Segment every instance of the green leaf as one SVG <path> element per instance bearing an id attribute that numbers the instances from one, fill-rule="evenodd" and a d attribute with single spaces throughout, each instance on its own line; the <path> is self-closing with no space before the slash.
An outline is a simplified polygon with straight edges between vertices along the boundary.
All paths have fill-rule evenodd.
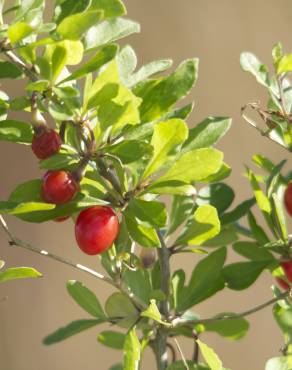
<path id="1" fill-rule="evenodd" d="M 264 248 L 260 248 L 258 244 L 259 243 L 254 242 L 244 241 L 240 241 L 236 243 L 233 246 L 234 251 L 240 255 L 248 259 L 255 261 L 261 261 L 265 260 L 273 262 L 275 259 L 273 255 L 269 251 Z"/>
<path id="2" fill-rule="evenodd" d="M 61 46 L 57 46 L 54 51 L 52 57 L 52 81 L 54 82 L 58 78 L 66 64 L 67 58 L 67 50 L 65 47 Z"/>
<path id="3" fill-rule="evenodd" d="M 159 247 L 160 243 L 154 228 L 149 226 L 146 224 L 138 221 L 128 208 L 125 213 L 124 213 L 128 231 L 132 239 L 142 246 L 147 247 Z"/>
<path id="4" fill-rule="evenodd" d="M 123 365 L 121 364 L 117 364 L 113 366 L 108 370 L 124 370 L 123 367 Z"/>
<path id="5" fill-rule="evenodd" d="M 288 335 L 287 336 L 291 335 L 292 327 L 292 307 L 287 304 L 282 304 L 276 303 L 273 309 L 273 313 L 274 317 L 284 334 Z"/>
<path id="6" fill-rule="evenodd" d="M 14 45 L 16 44 L 34 32 L 34 30 L 31 26 L 26 23 L 22 22 L 18 22 L 13 24 L 8 27 L 8 37 L 12 45 Z"/>
<path id="7" fill-rule="evenodd" d="M 273 46 L 272 53 L 274 64 L 274 65 L 276 69 L 280 60 L 283 56 L 283 47 L 281 43 L 279 42 Z"/>
<path id="8" fill-rule="evenodd" d="M 215 144 L 224 136 L 231 126 L 232 119 L 224 117 L 208 117 L 203 121 L 198 124 L 193 128 L 189 132 L 189 136 L 183 147 L 183 152 L 186 152 L 195 149 L 203 148 L 208 147 Z"/>
<path id="9" fill-rule="evenodd" d="M 224 287 L 221 283 L 221 274 L 222 270 L 226 257 L 226 249 L 227 248 L 223 247 L 211 253 L 206 257 L 199 262 L 195 268 L 193 272 L 188 285 L 185 290 L 184 294 L 182 296 L 178 306 L 178 311 L 184 311 L 189 308 L 205 299 L 212 294 Z"/>
<path id="10" fill-rule="evenodd" d="M 266 260 L 262 261 L 240 262 L 234 263 L 224 267 L 223 271 L 223 275 L 226 283 L 229 288 L 235 290 L 242 290 L 246 289 L 253 284 L 268 265 L 270 261 Z"/>
<path id="11" fill-rule="evenodd" d="M 32 82 L 28 83 L 26 87 L 25 86 L 26 91 L 32 92 L 35 91 L 42 92 L 48 88 L 50 83 L 48 80 L 39 80 L 35 82 Z"/>
<path id="12" fill-rule="evenodd" d="M 276 193 L 274 193 L 273 195 L 272 193 L 273 204 L 275 212 L 275 214 L 278 226 L 282 239 L 287 240 L 288 238 L 288 234 L 285 217 L 284 209 L 283 204 Z"/>
<path id="13" fill-rule="evenodd" d="M 74 14 L 67 17 L 61 21 L 56 30 L 59 35 L 65 39 L 72 40 L 79 40 L 87 30 L 98 23 L 102 17 L 102 12 L 98 11 L 86 11 L 88 12 Z"/>
<path id="14" fill-rule="evenodd" d="M 166 121 L 157 123 L 154 128 L 153 136 L 150 144 L 152 145 L 154 149 L 153 156 L 146 169 L 142 177 L 142 180 L 147 178 L 159 170 L 160 170 L 163 165 L 171 160 L 173 160 L 174 156 L 182 143 L 186 140 L 188 133 L 187 125 L 184 121 L 177 119 L 174 119 Z"/>
<path id="15" fill-rule="evenodd" d="M 202 181 L 204 179 L 208 176 L 217 172 L 220 168 L 222 164 L 223 157 L 223 153 L 215 149 L 209 148 L 210 149 L 204 148 L 188 152 L 184 154 L 178 158 L 170 169 L 161 177 L 155 182 L 155 185 L 167 181 L 181 181 L 186 183 Z"/>
<path id="16" fill-rule="evenodd" d="M 243 202 L 236 207 L 236 208 L 229 212 L 224 214 L 221 218 L 221 225 L 225 225 L 237 221 L 243 217 L 248 213 L 250 209 L 256 202 L 255 198 L 251 198 Z"/>
<path id="17" fill-rule="evenodd" d="M 142 317 L 146 317 L 151 319 L 159 323 L 164 325 L 168 325 L 167 323 L 162 320 L 161 315 L 154 299 L 152 299 L 151 298 L 149 307 L 144 311 L 141 314 Z"/>
<path id="18" fill-rule="evenodd" d="M 232 203 L 235 197 L 234 191 L 231 187 L 224 183 L 215 183 L 202 188 L 198 193 L 197 197 L 196 202 L 199 206 L 209 204 L 215 207 L 220 214 L 227 210 Z"/>
<path id="19" fill-rule="evenodd" d="M 108 316 L 112 318 L 121 318 L 118 324 L 122 327 L 130 327 L 134 324 L 138 317 L 138 312 L 128 297 L 124 294 L 116 292 L 111 295 L 107 300 L 105 304 L 105 310 Z"/>
<path id="20" fill-rule="evenodd" d="M 91 4 L 91 0 L 78 0 L 80 1 L 72 0 L 65 0 L 61 2 L 59 0 L 59 2 L 55 9 L 55 12 L 53 20 L 58 24 L 59 23 L 64 19 L 73 14 L 85 12 Z"/>
<path id="21" fill-rule="evenodd" d="M 105 46 L 98 51 L 94 57 L 93 57 L 83 64 L 81 68 L 76 70 L 70 75 L 63 80 L 59 82 L 59 85 L 65 82 L 76 80 L 85 76 L 90 73 L 98 71 L 101 67 L 111 61 L 116 55 L 118 50 L 118 46 L 115 44 L 111 44 Z"/>
<path id="22" fill-rule="evenodd" d="M 32 140 L 33 136 L 33 133 L 32 126 L 28 123 L 22 121 L 12 120 L 3 120 L 1 121 L 0 122 L 0 141 L 8 141 L 23 144 L 30 144 Z"/>
<path id="23" fill-rule="evenodd" d="M 146 201 L 139 199 L 133 198 L 129 205 L 132 214 L 134 214 L 140 221 L 147 222 L 153 226 L 160 228 L 164 227 L 167 219 L 167 214 L 165 204 L 157 201 Z"/>
<path id="24" fill-rule="evenodd" d="M 210 247 L 226 246 L 231 244 L 237 241 L 238 239 L 237 231 L 232 225 L 229 225 L 221 227 L 220 233 L 211 239 L 203 243 L 203 246 Z"/>
<path id="25" fill-rule="evenodd" d="M 292 71 L 292 54 L 287 54 L 289 55 L 284 55 L 278 62 L 277 70 L 277 74 L 285 73 L 290 72 Z"/>
<path id="26" fill-rule="evenodd" d="M 0 212 L 4 214 L 19 215 L 40 211 L 45 211 L 52 210 L 56 208 L 56 205 L 42 202 L 20 202 L 22 203 L 16 202 L 4 201 L 0 201 Z"/>
<path id="27" fill-rule="evenodd" d="M 119 143 L 105 148 L 106 152 L 114 155 L 119 157 L 123 164 L 128 164 L 136 161 L 142 158 L 147 158 L 152 154 L 153 150 L 152 146 L 148 144 L 138 140 L 124 140 Z"/>
<path id="28" fill-rule="evenodd" d="M 248 175 L 252 188 L 253 188 L 256 200 L 259 207 L 265 215 L 266 214 L 270 214 L 271 212 L 271 205 L 269 200 L 260 187 L 260 186 L 255 175 L 254 174 L 251 170 L 248 170 Z"/>
<path id="29" fill-rule="evenodd" d="M 99 342 L 108 347 L 113 349 L 122 350 L 124 346 L 125 338 L 126 337 L 125 334 L 119 332 L 109 331 L 104 331 L 100 333 L 97 338 Z"/>
<path id="30" fill-rule="evenodd" d="M 191 196 L 175 195 L 173 198 L 171 209 L 170 220 L 167 232 L 168 235 L 174 232 L 182 223 L 186 221 L 190 214 L 194 206 L 194 201 L 192 197 Z"/>
<path id="31" fill-rule="evenodd" d="M 18 267 L 14 268 L 9 268 L 4 271 L 0 272 L 0 282 L 9 281 L 18 279 L 35 278 L 42 277 L 42 274 L 40 273 L 36 270 L 32 268 L 24 267 Z"/>
<path id="32" fill-rule="evenodd" d="M 183 195 L 194 196 L 196 193 L 196 189 L 193 185 L 187 184 L 186 183 L 182 181 L 170 180 L 171 181 L 167 181 L 155 182 L 149 186 L 147 188 L 145 192 L 150 193 L 167 195 L 165 194 L 176 195 Z"/>
<path id="33" fill-rule="evenodd" d="M 117 61 L 120 75 L 122 82 L 126 84 L 126 82 L 129 76 L 133 73 L 137 66 L 137 58 L 136 54 L 134 50 L 130 45 L 126 45 L 126 46 L 122 48 L 122 49 L 117 56 Z"/>
<path id="34" fill-rule="evenodd" d="M 77 320 L 72 322 L 66 326 L 59 329 L 45 338 L 42 342 L 46 345 L 49 345 L 57 343 L 62 341 L 70 337 L 88 329 L 101 323 L 105 321 L 103 320 L 91 319 L 85 319 L 83 320 Z"/>
<path id="35" fill-rule="evenodd" d="M 108 203 L 100 199 L 88 196 L 78 193 L 73 200 L 65 204 L 56 206 L 51 204 L 47 204 L 48 208 L 44 209 L 45 207 L 41 195 L 42 180 L 38 179 L 19 184 L 9 197 L 9 202 L 16 203 L 20 203 L 20 208 L 22 203 L 33 203 L 28 205 L 28 207 L 41 207 L 43 211 L 38 211 L 31 209 L 34 211 L 24 214 L 18 214 L 17 217 L 29 222 L 34 222 L 38 223 L 50 220 L 56 219 L 56 218 L 70 215 L 82 209 L 95 205 L 102 204 L 104 205 Z"/>
<path id="36" fill-rule="evenodd" d="M 243 70 L 248 72 L 255 76 L 258 82 L 264 86 L 269 88 L 270 86 L 269 76 L 267 71 L 267 67 L 260 62 L 257 58 L 256 56 L 251 53 L 247 52 L 245 52 L 241 54 L 240 59 L 240 63 Z"/>
<path id="37" fill-rule="evenodd" d="M 23 73 L 22 72 L 20 69 L 11 62 L 7 61 L 0 61 L 0 79 L 15 79 L 21 77 Z"/>
<path id="38" fill-rule="evenodd" d="M 216 236 L 220 231 L 220 222 L 218 216 L 217 210 L 213 206 L 207 205 L 202 205 L 196 209 L 192 220 L 188 223 L 183 231 L 181 236 L 176 240 L 175 244 L 180 245 L 186 243 L 190 245 L 200 245 Z"/>
<path id="39" fill-rule="evenodd" d="M 154 61 L 146 65 L 141 67 L 141 69 L 127 78 L 126 85 L 130 87 L 132 87 L 143 81 L 147 79 L 151 76 L 164 71 L 172 66 L 172 60 L 157 60 L 159 61 Z M 172 117 L 175 118 L 180 118 L 178 117 Z"/>
<path id="40" fill-rule="evenodd" d="M 134 33 L 140 33 L 140 26 L 138 23 L 128 19 L 120 18 L 115 18 L 104 21 L 97 25 L 91 28 L 87 33 L 85 37 L 85 49 L 88 51 L 99 47 L 103 45 L 108 44 L 125 37 L 130 35 Z"/>
<path id="41" fill-rule="evenodd" d="M 181 269 L 177 270 L 176 270 L 172 276 L 171 281 L 173 296 L 174 309 L 178 310 L 181 300 L 185 298 L 183 296 L 183 292 L 185 281 L 185 274 L 184 270 Z"/>
<path id="42" fill-rule="evenodd" d="M 221 181 L 225 179 L 230 176 L 232 170 L 231 169 L 226 163 L 222 163 L 222 165 L 219 170 L 215 173 L 208 176 L 204 179 L 201 181 L 207 183 L 212 183 Z"/>
<path id="43" fill-rule="evenodd" d="M 198 339 L 197 342 L 199 346 L 201 353 L 204 359 L 210 368 L 210 370 L 223 370 L 222 363 L 218 356 L 214 351 L 214 350 L 207 345 L 205 343 Z"/>
<path id="44" fill-rule="evenodd" d="M 278 357 L 270 359 L 266 364 L 265 369 L 266 370 L 290 370 L 292 367 L 292 356 L 290 355 L 291 356 L 287 355 L 289 356 Z"/>
<path id="45" fill-rule="evenodd" d="M 270 241 L 268 237 L 263 229 L 257 222 L 252 212 L 250 211 L 249 210 L 248 217 L 248 222 L 251 232 L 253 236 L 258 242 L 261 245 L 263 245 L 269 242 Z"/>
<path id="46" fill-rule="evenodd" d="M 211 322 L 200 325 L 200 330 L 210 332 L 214 332 L 223 337 L 225 337 L 231 340 L 236 340 L 240 339 L 245 336 L 249 328 L 249 324 L 247 320 L 239 317 L 240 318 L 236 318 L 228 320 L 223 320 Z M 229 313 L 221 313 L 215 316 L 214 318 L 218 317 L 222 317 L 226 315 L 229 317 L 232 316 L 236 316 L 236 314 Z"/>
<path id="47" fill-rule="evenodd" d="M 71 297 L 75 300 L 78 305 L 91 315 L 98 318 L 102 319 L 106 317 L 100 304 L 97 298 L 93 292 L 83 285 L 83 283 L 73 280 L 69 280 L 67 284 L 67 289 Z"/>
<path id="48" fill-rule="evenodd" d="M 176 71 L 169 76 L 152 82 L 152 86 L 144 88 L 139 86 L 134 92 L 143 99 L 143 102 L 140 108 L 142 122 L 148 122 L 157 119 L 167 112 L 177 101 L 185 97 L 189 92 L 196 82 L 198 70 L 198 59 L 193 59 L 191 60 L 187 60 L 180 65 L 176 70 Z"/>
<path id="49" fill-rule="evenodd" d="M 146 303 L 147 304 L 149 303 L 149 299 L 152 289 L 150 277 L 149 272 L 145 269 L 140 268 L 134 271 L 130 270 L 125 270 L 123 276 L 125 283 L 128 287 L 129 291 L 130 291 L 142 301 Z"/>
<path id="50" fill-rule="evenodd" d="M 104 18 L 116 17 L 121 16 L 126 14 L 126 9 L 124 5 L 121 0 L 92 0 L 91 3 L 90 9 L 99 10 L 103 11 L 103 14 Z"/>
<path id="51" fill-rule="evenodd" d="M 140 360 L 141 354 L 141 345 L 137 336 L 135 328 L 134 328 L 128 332 L 125 339 L 124 346 L 123 370 L 137 370 L 139 367 Z"/>

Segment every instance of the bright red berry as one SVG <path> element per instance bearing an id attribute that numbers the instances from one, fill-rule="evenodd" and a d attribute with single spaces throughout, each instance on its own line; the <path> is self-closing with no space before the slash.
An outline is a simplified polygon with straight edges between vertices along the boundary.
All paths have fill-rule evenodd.
<path id="1" fill-rule="evenodd" d="M 34 135 L 31 147 L 35 155 L 40 159 L 45 159 L 59 152 L 62 143 L 61 139 L 59 135 L 55 130 L 51 129 L 45 129 L 47 130 L 42 130 L 41 133 L 37 134 Z"/>
<path id="2" fill-rule="evenodd" d="M 95 206 L 84 210 L 79 214 L 75 226 L 75 234 L 77 242 L 81 250 L 87 254 L 92 255 L 99 254 L 110 248 L 117 236 L 119 231 L 119 221 L 117 216 L 113 209 L 107 206 Z"/>
<path id="3" fill-rule="evenodd" d="M 280 264 L 285 273 L 286 276 L 288 281 L 292 283 L 292 261 L 285 261 L 287 262 L 283 262 Z M 291 289 L 288 283 L 284 280 L 280 278 L 277 278 L 277 281 L 281 287 L 285 290 Z"/>
<path id="4" fill-rule="evenodd" d="M 284 194 L 284 201 L 286 209 L 289 215 L 292 216 L 292 182 L 290 182 L 287 187 Z"/>
<path id="5" fill-rule="evenodd" d="M 70 173 L 65 171 L 51 171 L 45 175 L 43 179 L 42 192 L 42 196 L 45 201 L 49 203 L 58 204 L 62 204 L 67 202 L 71 200 L 76 194 L 79 188 L 78 184 Z"/>

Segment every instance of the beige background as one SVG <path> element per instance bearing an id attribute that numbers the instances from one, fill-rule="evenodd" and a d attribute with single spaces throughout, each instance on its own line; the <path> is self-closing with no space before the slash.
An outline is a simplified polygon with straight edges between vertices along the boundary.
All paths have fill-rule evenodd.
<path id="1" fill-rule="evenodd" d="M 140 60 L 145 63 L 157 58 L 172 57 L 176 64 L 187 57 L 200 57 L 200 72 L 199 81 L 191 96 L 196 102 L 196 109 L 189 122 L 192 126 L 208 115 L 228 115 L 234 118 L 233 127 L 229 134 L 220 144 L 225 153 L 227 162 L 234 168 L 229 181 L 238 191 L 238 200 L 243 199 L 251 194 L 247 181 L 242 177 L 245 163 L 250 164 L 252 154 L 259 152 L 271 156 L 276 161 L 287 157 L 287 153 L 261 137 L 240 119 L 239 112 L 241 105 L 254 99 L 265 100 L 265 91 L 250 77 L 239 69 L 239 53 L 244 50 L 254 51 L 263 61 L 271 62 L 270 51 L 274 43 L 281 39 L 288 52 L 292 49 L 291 38 L 292 4 L 290 0 L 181 0 L 126 0 L 129 16 L 142 24 L 142 34 L 133 36 L 128 40 L 136 49 Z M 95 291 L 103 301 L 109 293 L 109 288 L 102 283 L 69 268 L 21 250 L 7 248 L 5 235 L 0 234 L 0 256 L 7 262 L 7 266 L 22 265 L 34 266 L 44 273 L 44 278 L 36 281 L 11 282 L 1 285 L 0 296 L 8 296 L 8 300 L 0 304 L 0 370 L 105 370 L 121 358 L 120 352 L 114 352 L 97 344 L 96 337 L 99 330 L 95 328 L 56 346 L 44 347 L 41 343 L 42 338 L 56 328 L 72 320 L 87 317 L 68 296 L 65 287 L 66 279 L 80 279 Z M 273 321 L 270 308 L 251 317 L 251 330 L 243 340 L 232 343 L 215 335 L 207 335 L 203 338 L 214 347 L 227 367 L 233 370 L 262 370 L 267 359 L 278 354 L 282 343 L 280 333 Z M 81 263 L 100 269 L 98 260 L 85 256 L 78 251 L 74 240 L 72 222 L 60 224 L 51 222 L 40 225 L 27 224 L 9 217 L 9 224 L 14 233 L 25 240 Z M 37 162 L 26 147 L 1 143 L 0 149 L 1 183 L 1 199 L 5 199 L 17 183 L 39 176 Z M 272 280 L 266 273 L 249 291 L 241 293 L 225 291 L 198 308 L 203 318 L 224 310 L 241 311 L 271 298 L 270 287 Z M 196 264 L 196 255 L 177 258 L 176 265 L 190 269 Z M 152 353 L 146 352 L 143 369 L 153 369 Z M 11 93 L 20 94 L 15 85 L 10 84 L 7 90 Z M 186 355 L 190 354 L 191 346 L 181 340 Z"/>

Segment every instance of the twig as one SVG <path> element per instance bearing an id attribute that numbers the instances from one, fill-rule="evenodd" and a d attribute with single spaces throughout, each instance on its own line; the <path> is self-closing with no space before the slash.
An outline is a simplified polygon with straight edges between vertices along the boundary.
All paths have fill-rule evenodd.
<path id="1" fill-rule="evenodd" d="M 181 357 L 181 358 L 186 370 L 190 370 L 184 355 L 181 348 L 179 343 L 177 339 L 175 337 L 174 340 L 175 342 Z"/>
<path id="2" fill-rule="evenodd" d="M 183 321 L 179 318 L 174 319 L 172 323 L 174 327 L 175 326 L 196 325 L 198 324 L 211 323 L 219 321 L 228 320 L 232 320 L 244 317 L 246 317 L 263 309 L 287 297 L 291 296 L 292 292 L 292 289 L 291 291 L 287 291 L 282 293 L 281 295 L 270 300 L 264 303 L 246 311 L 232 315 L 227 315 L 210 318 L 198 320 L 187 321 Z"/>
<path id="3" fill-rule="evenodd" d="M 5 55 L 15 64 L 18 66 L 29 79 L 34 82 L 38 80 L 38 75 L 32 70 L 16 55 L 11 51 L 5 51 Z"/>
<path id="4" fill-rule="evenodd" d="M 64 264 L 73 267 L 73 268 L 84 272 L 99 279 L 99 280 L 103 281 L 116 288 L 129 297 L 137 309 L 146 309 L 147 307 L 144 303 L 140 301 L 137 297 L 126 288 L 120 284 L 111 279 L 88 267 L 81 264 L 75 263 L 63 257 L 58 256 L 45 250 L 40 249 L 15 237 L 10 231 L 3 217 L 0 214 L 0 225 L 5 232 L 9 238 L 9 244 L 12 246 L 17 246 L 23 248 L 32 252 L 46 257 Z"/>
<path id="5" fill-rule="evenodd" d="M 173 360 L 170 362 L 175 362 L 176 360 L 176 353 L 175 349 L 172 344 L 168 342 L 166 345 L 169 350 L 170 350 L 172 358 L 171 360 Z"/>
<path id="6" fill-rule="evenodd" d="M 255 103 L 251 103 L 244 105 L 241 109 L 241 114 L 242 118 L 254 128 L 264 137 L 272 141 L 283 148 L 289 151 L 291 150 L 285 146 L 271 137 L 272 136 L 267 135 L 267 133 L 260 128 L 255 121 L 250 118 L 244 113 L 248 106 L 256 110 Z"/>
<path id="7" fill-rule="evenodd" d="M 199 360 L 200 349 L 197 341 L 199 338 L 197 333 L 194 329 L 193 334 L 194 344 L 193 361 L 194 362 L 197 364 L 198 364 Z"/>

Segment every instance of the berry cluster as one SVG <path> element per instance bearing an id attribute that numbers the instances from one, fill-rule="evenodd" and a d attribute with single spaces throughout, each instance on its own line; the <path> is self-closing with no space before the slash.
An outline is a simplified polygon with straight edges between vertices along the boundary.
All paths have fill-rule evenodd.
<path id="1" fill-rule="evenodd" d="M 77 242 L 81 250 L 85 253 L 91 255 L 99 254 L 110 248 L 117 236 L 119 231 L 119 221 L 117 215 L 111 207 L 105 206 L 94 206 L 80 212 L 75 225 L 75 233 Z M 42 190 L 41 194 L 44 201 L 58 205 L 65 204 L 74 198 L 79 190 L 80 177 L 78 172 L 72 173 L 62 170 L 51 170 L 46 172 L 43 177 Z M 38 159 L 43 160 L 59 152 L 62 142 L 60 135 L 54 130 L 49 128 L 44 124 L 35 127 L 35 134 L 32 143 L 32 150 Z M 58 222 L 67 220 L 70 216 L 63 216 L 54 220 Z"/>

